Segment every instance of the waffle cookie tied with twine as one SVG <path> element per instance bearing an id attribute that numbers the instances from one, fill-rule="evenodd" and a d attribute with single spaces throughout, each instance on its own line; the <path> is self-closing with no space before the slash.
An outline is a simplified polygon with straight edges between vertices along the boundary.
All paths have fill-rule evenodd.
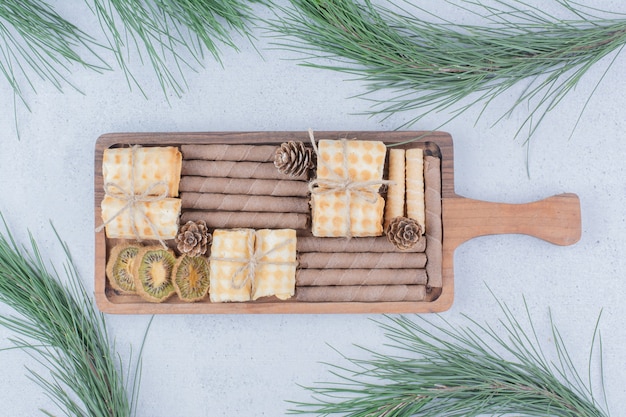
<path id="1" fill-rule="evenodd" d="M 282 300 L 293 297 L 295 289 L 296 261 L 296 231 L 292 229 L 263 230 L 242 229 L 223 230 L 219 229 L 214 231 L 210 260 L 210 301 L 217 302 L 247 301 L 273 295 Z"/>
<path id="2" fill-rule="evenodd" d="M 143 147 L 135 145 L 129 148 L 112 148 L 104 151 L 102 168 L 105 196 L 101 203 L 102 223 L 95 231 L 106 229 L 107 236 L 112 238 L 135 239 L 139 241 L 151 239 L 157 240 L 165 247 L 164 240 L 174 238 L 177 234 L 179 217 L 181 210 L 181 200 L 177 198 L 181 172 L 182 156 L 177 147 Z"/>
<path id="3" fill-rule="evenodd" d="M 317 178 L 310 182 L 312 221 L 312 234 L 318 237 L 355 237 L 378 236 L 383 234 L 382 220 L 385 202 L 378 192 L 381 186 L 389 182 L 382 179 L 386 152 L 386 145 L 381 141 L 342 140 L 320 140 L 316 146 L 312 131 L 308 131 L 317 157 Z"/>

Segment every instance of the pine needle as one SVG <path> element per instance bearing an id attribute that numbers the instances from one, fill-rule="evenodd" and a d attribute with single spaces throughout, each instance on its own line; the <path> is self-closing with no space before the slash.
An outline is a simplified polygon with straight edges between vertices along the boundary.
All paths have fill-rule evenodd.
<path id="1" fill-rule="evenodd" d="M 11 87 L 15 95 L 27 106 L 25 95 L 27 87 L 34 92 L 35 88 L 34 77 L 50 82 L 60 91 L 67 86 L 77 89 L 68 78 L 75 64 L 98 72 L 109 68 L 97 53 L 99 47 L 93 38 L 57 14 L 52 7 L 39 0 L 3 0 L 0 4 L 0 72 Z"/>
<path id="2" fill-rule="evenodd" d="M 414 320 L 406 316 L 386 317 L 388 321 L 378 323 L 396 354 L 383 354 L 371 349 L 362 348 L 371 358 L 365 359 L 343 358 L 349 365 L 331 365 L 331 374 L 339 381 L 333 382 L 321 382 L 312 387 L 305 387 L 313 396 L 312 402 L 292 402 L 297 408 L 289 411 L 294 414 L 312 414 L 320 416 L 338 415 L 354 417 L 402 417 L 475 417 L 483 415 L 506 415 L 548 417 L 608 417 L 591 390 L 591 371 L 588 383 L 584 383 L 577 371 L 556 326 L 550 316 L 550 329 L 554 340 L 552 350 L 556 358 L 550 360 L 542 347 L 526 304 L 525 324 L 521 322 L 505 304 L 498 302 L 503 317 L 495 326 L 480 323 L 467 317 L 467 324 L 460 326 L 451 324 L 440 316 L 437 321 L 418 316 Z M 598 344 L 597 322 L 591 346 Z"/>
<path id="3" fill-rule="evenodd" d="M 224 46 L 237 49 L 233 34 L 239 34 L 251 38 L 251 32 L 248 25 L 254 16 L 248 3 L 267 3 L 267 0 L 86 0 L 96 15 L 114 53 L 119 67 L 123 70 L 131 87 L 136 86 L 143 92 L 140 82 L 133 76 L 129 59 L 129 51 L 136 51 L 142 61 L 147 58 L 165 94 L 172 92 L 179 97 L 188 89 L 184 75 L 185 69 L 196 70 L 203 65 L 204 54 L 207 50 L 213 58 L 220 62 L 220 48 Z"/>
<path id="4" fill-rule="evenodd" d="M 115 351 L 115 345 L 110 342 L 103 315 L 95 310 L 83 286 L 66 245 L 59 239 L 67 257 L 64 267 L 67 283 L 63 284 L 55 269 L 50 270 L 40 253 L 35 239 L 31 236 L 30 251 L 18 245 L 9 231 L 4 218 L 0 215 L 6 231 L 0 234 L 0 301 L 13 308 L 18 315 L 0 316 L 0 324 L 18 335 L 11 340 L 15 347 L 23 350 L 50 372 L 46 375 L 30 370 L 30 377 L 44 389 L 47 394 L 66 416 L 115 417 L 127 417 L 133 415 L 141 369 L 138 359 L 134 377 L 129 374 L 125 379 L 120 373 L 122 363 Z M 52 415 L 49 411 L 43 410 L 48 415 Z"/>
<path id="5" fill-rule="evenodd" d="M 140 81 L 133 74 L 131 56 L 136 53 L 141 64 L 149 64 L 153 69 L 159 83 L 166 96 L 171 92 L 180 97 L 187 89 L 184 74 L 185 69 L 195 70 L 203 66 L 206 51 L 220 63 L 221 47 L 237 48 L 236 35 L 252 39 L 249 23 L 255 19 L 251 3 L 272 4 L 270 0 L 85 0 L 91 11 L 96 15 L 108 42 L 108 47 L 98 44 L 93 37 L 62 17 L 44 0 L 8 0 L 0 2 L 0 72 L 27 108 L 26 87 L 35 92 L 37 77 L 50 82 L 61 92 L 66 85 L 80 91 L 69 78 L 76 65 L 100 72 L 111 69 L 105 52 L 112 51 L 118 66 L 123 70 L 129 85 L 138 87 L 145 97 Z"/>
<path id="6" fill-rule="evenodd" d="M 396 113 L 410 112 L 410 119 L 400 127 L 412 126 L 430 112 L 448 111 L 451 116 L 444 124 L 471 108 L 481 109 L 479 118 L 494 99 L 515 85 L 525 82 L 526 87 L 519 97 L 501 116 L 499 121 L 523 105 L 529 110 L 515 136 L 528 128 L 528 139 L 532 137 L 547 113 L 560 103 L 567 93 L 577 85 L 589 68 L 614 51 L 620 51 L 626 43 L 626 17 L 599 11 L 569 0 L 554 0 L 572 18 L 559 20 L 522 0 L 462 1 L 455 6 L 484 20 L 484 25 L 464 25 L 451 22 L 420 6 L 401 7 L 406 1 L 395 5 L 393 9 L 374 4 L 369 0 L 290 0 L 293 7 L 281 8 L 275 19 L 268 22 L 275 33 L 275 47 L 301 53 L 303 65 L 347 73 L 366 83 L 367 91 L 359 96 L 372 101 L 372 107 L 366 112 L 384 119 Z M 373 94 L 383 90 L 391 93 L 391 99 L 379 100 Z"/>

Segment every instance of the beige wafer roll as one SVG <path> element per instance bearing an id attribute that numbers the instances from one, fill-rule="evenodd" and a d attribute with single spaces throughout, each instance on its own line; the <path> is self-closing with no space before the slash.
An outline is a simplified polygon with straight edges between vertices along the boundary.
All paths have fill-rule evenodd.
<path id="1" fill-rule="evenodd" d="M 422 285 L 381 285 L 379 286 L 329 286 L 307 287 L 298 287 L 296 291 L 296 300 L 303 302 L 388 302 L 411 301 L 424 301 L 426 294 L 426 287 Z"/>
<path id="2" fill-rule="evenodd" d="M 393 148 L 389 150 L 388 179 L 394 182 L 388 186 L 387 196 L 385 204 L 384 225 L 385 231 L 391 220 L 395 217 L 400 217 L 404 216 L 405 208 L 405 150 Z"/>
<path id="3" fill-rule="evenodd" d="M 407 253 L 424 252 L 426 247 L 425 239 L 420 239 L 414 247 L 405 251 L 401 251 L 395 247 L 392 243 L 390 243 L 386 236 L 378 237 L 363 237 L 347 239 L 345 238 L 322 238 L 310 236 L 298 236 L 297 247 L 298 252 L 370 252 L 374 253 L 389 252 L 403 252 Z"/>
<path id="4" fill-rule="evenodd" d="M 230 194 L 198 193 L 183 192 L 180 196 L 183 209 L 206 210 L 234 211 L 257 212 L 275 212 L 308 213 L 310 208 L 307 197 L 280 197 L 253 195 Z"/>
<path id="5" fill-rule="evenodd" d="M 302 268 L 334 269 L 337 268 L 348 268 L 379 269 L 372 273 L 382 273 L 380 269 L 399 269 L 424 268 L 426 264 L 426 253 L 396 253 L 392 252 L 384 253 L 350 253 L 346 252 L 340 253 L 318 252 L 300 253 L 299 263 Z"/>
<path id="6" fill-rule="evenodd" d="M 441 194 L 441 182 L 440 159 L 432 156 L 426 156 L 424 163 L 425 189 L 426 211 L 425 215 L 426 223 L 426 254 L 428 261 L 426 267 L 428 278 L 428 285 L 432 287 L 442 287 L 442 217 Z"/>
<path id="7" fill-rule="evenodd" d="M 302 268 L 297 271 L 296 276 L 296 286 L 342 286 L 365 285 L 413 285 L 420 284 L 425 285 L 427 282 L 427 274 L 425 269 L 384 269 L 380 270 L 358 269 L 316 269 Z"/>
<path id="8" fill-rule="evenodd" d="M 274 196 L 287 196 L 306 197 L 309 193 L 308 184 L 303 181 L 292 181 L 288 179 L 275 180 L 261 179 L 233 178 L 191 176 L 182 176 L 179 188 L 181 192 L 199 192 L 229 194 L 265 195 Z"/>
<path id="9" fill-rule="evenodd" d="M 425 231 L 425 217 L 424 184 L 424 173 L 423 150 L 419 148 L 406 149 L 406 209 L 407 217 L 411 218 L 417 221 Z"/>
<path id="10" fill-rule="evenodd" d="M 224 229 L 241 228 L 264 229 L 304 229 L 308 227 L 309 221 L 309 215 L 301 213 L 278 213 L 258 212 L 254 213 L 248 212 L 202 211 L 184 211 L 181 216 L 181 224 L 185 224 L 188 221 L 195 221 L 204 220 L 210 229 L 220 228 Z"/>
<path id="11" fill-rule="evenodd" d="M 227 161 L 246 161 L 269 162 L 274 160 L 274 156 L 277 146 L 271 145 L 219 144 L 188 144 L 186 145 L 181 145 L 181 150 L 184 159 L 192 160 L 190 159 L 209 160 L 216 161 L 220 160 Z"/>
<path id="12" fill-rule="evenodd" d="M 253 162 L 245 161 L 241 162 L 231 161 L 217 161 L 195 160 L 183 160 L 182 165 L 182 176 L 187 175 L 211 177 L 246 178 L 269 179 L 282 179 L 289 178 L 297 180 L 307 180 L 306 173 L 299 177 L 290 177 L 278 171 L 273 162 Z"/>

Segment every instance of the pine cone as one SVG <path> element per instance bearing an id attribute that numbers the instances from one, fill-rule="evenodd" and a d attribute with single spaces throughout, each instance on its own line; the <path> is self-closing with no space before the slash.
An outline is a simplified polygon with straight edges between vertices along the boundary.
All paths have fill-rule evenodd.
<path id="1" fill-rule="evenodd" d="M 177 246 L 177 248 L 181 254 L 187 254 L 190 256 L 197 256 L 204 255 L 212 241 L 212 236 L 208 231 L 205 221 L 200 221 L 196 222 L 188 221 L 185 225 L 181 226 L 175 239 Z"/>
<path id="2" fill-rule="evenodd" d="M 281 173 L 296 177 L 303 175 L 307 170 L 314 167 L 312 149 L 305 146 L 303 142 L 290 141 L 281 144 L 281 146 L 276 150 L 274 164 Z"/>
<path id="3" fill-rule="evenodd" d="M 413 219 L 404 217 L 395 217 L 390 222 L 386 230 L 388 240 L 401 250 L 406 250 L 411 248 L 416 245 L 423 233 L 421 226 Z"/>

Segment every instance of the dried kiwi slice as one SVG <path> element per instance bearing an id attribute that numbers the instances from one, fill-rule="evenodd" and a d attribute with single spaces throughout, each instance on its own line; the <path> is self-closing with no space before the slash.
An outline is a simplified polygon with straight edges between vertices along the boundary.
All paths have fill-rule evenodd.
<path id="1" fill-rule="evenodd" d="M 209 268 L 208 259 L 202 256 L 189 256 L 185 253 L 177 261 L 172 274 L 172 279 L 174 287 L 180 299 L 187 302 L 193 302 L 201 300 L 207 295 L 209 287 Z"/>
<path id="2" fill-rule="evenodd" d="M 173 251 L 164 249 L 159 246 L 148 246 L 139 251 L 136 259 L 133 272 L 137 294 L 146 300 L 152 302 L 163 302 L 175 293 L 171 278 L 172 271 L 176 262 L 176 258 Z"/>
<path id="3" fill-rule="evenodd" d="M 133 268 L 136 257 L 141 247 L 140 245 L 125 243 L 120 243 L 112 248 L 106 268 L 106 275 L 111 286 L 116 290 L 123 293 L 135 293 L 135 284 L 133 274 Z"/>

